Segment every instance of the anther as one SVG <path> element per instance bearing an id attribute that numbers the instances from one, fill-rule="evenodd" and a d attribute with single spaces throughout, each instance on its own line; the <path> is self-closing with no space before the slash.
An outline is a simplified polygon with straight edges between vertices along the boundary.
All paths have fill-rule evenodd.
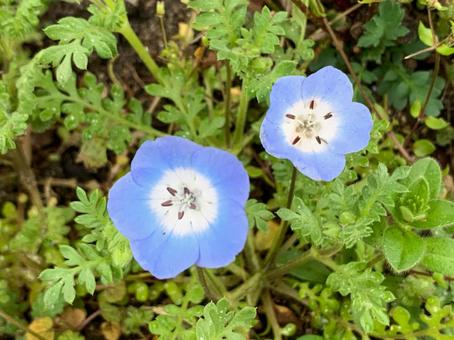
<path id="1" fill-rule="evenodd" d="M 189 195 L 190 194 L 190 190 L 186 187 L 184 187 L 184 193 L 185 195 Z"/>
<path id="2" fill-rule="evenodd" d="M 170 187 L 168 187 L 166 188 L 169 193 L 173 196 L 175 196 L 177 192 L 178 191 Z"/>
<path id="3" fill-rule="evenodd" d="M 291 114 L 286 114 L 286 117 L 290 119 L 294 119 L 297 117 L 295 115 Z"/>
<path id="4" fill-rule="evenodd" d="M 178 214 L 178 219 L 181 220 L 182 219 L 184 215 L 184 211 L 179 211 Z"/>
<path id="5" fill-rule="evenodd" d="M 301 138 L 302 137 L 298 136 L 293 140 L 292 145 L 293 145 L 297 144 L 300 140 Z"/>
<path id="6" fill-rule="evenodd" d="M 315 137 L 319 145 L 320 143 L 321 145 L 321 138 L 318 136 Z"/>
<path id="7" fill-rule="evenodd" d="M 196 209 L 196 205 L 194 203 L 190 203 L 189 208 L 195 210 Z"/>
<path id="8" fill-rule="evenodd" d="M 310 106 L 309 105 L 310 109 L 314 109 L 315 102 L 316 101 L 312 100 L 311 99 Z"/>
<path id="9" fill-rule="evenodd" d="M 169 207 L 173 205 L 173 202 L 170 200 L 168 200 L 166 201 L 160 204 L 162 205 L 160 206 Z"/>
<path id="10" fill-rule="evenodd" d="M 325 120 L 330 118 L 333 117 L 332 113 L 330 112 L 326 114 L 325 113 L 324 118 Z"/>

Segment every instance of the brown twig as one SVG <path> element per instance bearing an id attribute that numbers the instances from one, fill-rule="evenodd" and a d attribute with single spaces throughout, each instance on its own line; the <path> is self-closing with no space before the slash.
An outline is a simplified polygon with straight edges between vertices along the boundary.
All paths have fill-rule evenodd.
<path id="1" fill-rule="evenodd" d="M 82 323 L 77 327 L 77 331 L 81 332 L 80 331 L 82 330 L 92 321 L 98 316 L 101 314 L 101 310 L 97 310 L 85 319 L 83 323 Z"/>
<path id="2" fill-rule="evenodd" d="M 440 55 L 435 50 L 435 64 L 431 79 L 431 83 L 430 84 L 427 92 L 424 101 L 417 118 L 410 132 L 406 137 L 403 144 L 404 148 L 409 143 L 413 135 L 417 129 L 420 123 L 424 118 L 426 109 L 428 104 L 436 82 L 438 75 L 440 67 Z M 428 15 L 429 23 L 432 34 L 433 46 L 437 46 L 437 37 L 435 33 L 432 21 L 430 8 L 428 7 L 427 12 L 428 10 Z"/>

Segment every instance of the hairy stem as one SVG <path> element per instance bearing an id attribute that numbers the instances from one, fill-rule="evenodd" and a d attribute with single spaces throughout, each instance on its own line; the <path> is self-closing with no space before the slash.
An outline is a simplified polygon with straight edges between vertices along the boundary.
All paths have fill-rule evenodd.
<path id="1" fill-rule="evenodd" d="M 31 200 L 34 206 L 41 212 L 44 206 L 38 187 L 36 179 L 34 174 L 31 168 L 29 163 L 26 158 L 22 143 L 19 139 L 16 144 L 16 149 L 12 152 L 14 152 L 14 162 L 16 169 L 19 174 L 20 179 L 23 185 L 29 193 Z"/>
<path id="2" fill-rule="evenodd" d="M 243 139 L 245 126 L 246 125 L 247 113 L 249 101 L 249 97 L 247 93 L 247 81 L 243 80 L 239 106 L 235 127 L 233 138 L 233 145 L 237 145 L 241 143 Z"/>
<path id="3" fill-rule="evenodd" d="M 204 288 L 205 294 L 207 298 L 213 301 L 217 301 L 220 297 L 209 284 L 203 268 L 197 267 L 196 268 L 196 269 L 199 281 L 203 288 Z"/>
<path id="4" fill-rule="evenodd" d="M 150 55 L 146 47 L 145 47 L 132 28 L 127 18 L 124 23 L 119 32 L 119 33 L 123 35 L 128 42 L 138 55 L 149 71 L 155 79 L 159 82 L 161 81 L 160 69 L 156 63 Z"/>
<path id="5" fill-rule="evenodd" d="M 230 110 L 231 94 L 232 78 L 232 74 L 230 64 L 227 60 L 225 64 L 226 70 L 226 75 L 225 98 L 225 113 L 224 111 L 225 119 L 224 127 L 225 139 L 225 143 L 228 149 L 229 147 L 230 149 Z"/>
<path id="6" fill-rule="evenodd" d="M 266 289 L 263 294 L 262 297 L 262 301 L 263 305 L 267 318 L 267 319 L 271 326 L 274 334 L 274 339 L 276 340 L 280 340 L 282 339 L 281 328 L 277 320 L 276 315 L 274 309 L 273 301 L 271 297 L 270 293 L 268 289 Z"/>
<path id="7" fill-rule="evenodd" d="M 268 268 L 274 261 L 285 238 L 289 225 L 288 221 L 282 221 L 281 224 L 278 237 L 274 239 L 270 250 L 265 259 L 265 268 Z M 298 171 L 292 164 L 292 172 L 289 189 L 286 206 L 287 209 L 290 209 L 293 201 L 295 187 Z"/>

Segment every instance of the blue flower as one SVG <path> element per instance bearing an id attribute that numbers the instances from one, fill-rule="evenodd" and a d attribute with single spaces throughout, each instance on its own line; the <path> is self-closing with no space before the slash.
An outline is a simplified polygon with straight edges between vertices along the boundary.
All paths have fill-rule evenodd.
<path id="1" fill-rule="evenodd" d="M 134 257 L 141 266 L 160 279 L 174 277 L 194 264 L 201 267 L 214 268 L 225 266 L 234 260 L 235 256 L 243 249 L 248 231 L 248 223 L 244 208 L 249 192 L 249 179 L 247 173 L 239 160 L 228 152 L 211 147 L 203 147 L 183 138 L 170 136 L 146 142 L 139 148 L 131 164 L 131 171 L 116 182 L 109 192 L 107 209 L 114 224 L 123 235 L 129 239 Z"/>
<path id="2" fill-rule="evenodd" d="M 328 65 L 306 78 L 302 76 L 288 76 L 280 78 L 273 86 L 270 97 L 270 106 L 261 127 L 260 136 L 263 146 L 268 153 L 278 158 L 284 158 L 290 160 L 299 171 L 312 179 L 330 181 L 339 175 L 345 167 L 345 154 L 358 151 L 367 146 L 373 124 L 370 112 L 367 107 L 360 103 L 352 101 L 353 91 L 351 82 L 343 72 Z"/>

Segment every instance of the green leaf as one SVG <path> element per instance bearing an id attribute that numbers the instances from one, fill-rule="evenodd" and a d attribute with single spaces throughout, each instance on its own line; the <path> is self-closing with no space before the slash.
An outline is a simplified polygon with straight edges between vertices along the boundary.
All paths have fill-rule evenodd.
<path id="1" fill-rule="evenodd" d="M 421 21 L 420 21 L 418 25 L 418 35 L 420 39 L 424 44 L 428 46 L 432 46 L 434 45 L 434 41 L 431 29 L 426 27 L 425 26 Z"/>
<path id="2" fill-rule="evenodd" d="M 78 278 L 78 282 L 81 284 L 85 285 L 87 292 L 93 295 L 94 291 L 95 291 L 96 285 L 95 277 L 93 273 L 90 268 L 84 268 L 79 274 Z"/>
<path id="3" fill-rule="evenodd" d="M 430 198 L 436 198 L 439 196 L 442 186 L 442 175 L 441 171 L 440 166 L 437 161 L 432 158 L 425 158 L 417 161 L 411 166 L 410 171 L 407 178 L 405 182 L 407 183 L 411 183 L 421 178 L 425 179 L 429 185 L 430 189 Z"/>
<path id="4" fill-rule="evenodd" d="M 433 153 L 436 149 L 435 145 L 429 140 L 425 139 L 418 139 L 413 145 L 413 149 L 416 156 L 421 157 L 427 156 Z"/>
<path id="5" fill-rule="evenodd" d="M 426 250 L 424 258 L 422 260 L 422 264 L 430 270 L 445 275 L 454 276 L 454 240 L 449 238 L 426 238 Z"/>
<path id="6" fill-rule="evenodd" d="M 428 202 L 428 210 L 426 214 L 426 218 L 422 220 L 413 222 L 412 226 L 416 228 L 426 229 L 430 228 L 443 227 L 449 227 L 454 225 L 454 202 L 449 201 L 447 200 L 435 199 Z"/>
<path id="7" fill-rule="evenodd" d="M 249 225 L 251 228 L 255 226 L 260 230 L 268 230 L 268 224 L 267 226 L 268 221 L 274 218 L 274 214 L 268 210 L 266 204 L 259 202 L 255 199 L 251 199 L 247 201 L 246 207 L 246 211 L 248 218 Z"/>
<path id="8" fill-rule="evenodd" d="M 51 46 L 41 51 L 38 56 L 39 61 L 44 64 L 52 64 L 56 69 L 57 80 L 60 84 L 64 84 L 70 79 L 72 72 L 72 62 L 80 69 L 84 70 L 87 66 L 88 58 L 94 50 L 102 58 L 107 59 L 111 58 L 117 54 L 116 39 L 114 35 L 104 28 L 92 24 L 85 19 L 72 17 L 66 17 L 59 20 L 57 24 L 49 26 L 43 30 L 47 36 L 53 40 L 59 40 L 60 44 L 56 46 Z"/>
<path id="9" fill-rule="evenodd" d="M 385 257 L 394 270 L 399 273 L 413 268 L 423 257 L 425 250 L 425 243 L 423 239 L 411 231 L 404 230 L 398 227 L 390 227 L 385 232 L 383 236 L 383 246 Z"/>
<path id="10" fill-rule="evenodd" d="M 449 123 L 442 118 L 438 118 L 430 116 L 426 118 L 424 122 L 425 122 L 426 126 L 434 130 L 440 130 L 445 128 L 449 126 Z"/>
<path id="11" fill-rule="evenodd" d="M 206 305 L 203 311 L 203 316 L 197 321 L 196 328 L 196 335 L 197 339 L 244 339 L 255 323 L 256 309 L 252 307 L 245 307 L 236 313 L 230 310 L 229 304 L 226 299 L 221 299 L 215 304 L 212 302 Z"/>

